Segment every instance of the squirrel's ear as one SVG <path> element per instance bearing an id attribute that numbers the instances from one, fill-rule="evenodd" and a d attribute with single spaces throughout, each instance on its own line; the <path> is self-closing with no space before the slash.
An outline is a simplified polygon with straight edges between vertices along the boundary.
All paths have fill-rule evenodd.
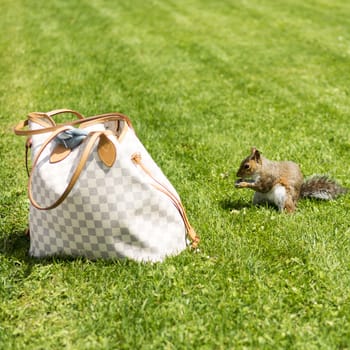
<path id="1" fill-rule="evenodd" d="M 256 162 L 260 162 L 261 157 L 260 155 L 260 151 L 257 150 L 256 147 L 253 147 L 252 150 L 252 157 Z"/>

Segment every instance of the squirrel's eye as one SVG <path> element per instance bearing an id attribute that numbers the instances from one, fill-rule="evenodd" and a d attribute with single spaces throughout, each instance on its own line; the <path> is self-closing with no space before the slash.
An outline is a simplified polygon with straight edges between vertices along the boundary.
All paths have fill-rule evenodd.
<path id="1" fill-rule="evenodd" d="M 245 169 L 249 169 L 250 168 L 249 164 L 245 164 L 244 167 Z"/>

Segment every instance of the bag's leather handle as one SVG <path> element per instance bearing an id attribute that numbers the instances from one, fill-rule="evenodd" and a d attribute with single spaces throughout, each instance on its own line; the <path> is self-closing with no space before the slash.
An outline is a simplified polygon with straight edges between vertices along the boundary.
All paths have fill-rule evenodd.
<path id="1" fill-rule="evenodd" d="M 55 115 L 61 113 L 71 113 L 72 110 L 65 109 L 57 110 L 45 113 L 37 112 L 29 113 L 28 118 L 25 120 L 19 122 L 14 129 L 15 134 L 21 136 L 26 136 L 27 138 L 25 159 L 28 176 L 30 175 L 29 171 L 28 160 L 28 153 L 30 146 L 31 142 L 30 137 L 33 135 L 42 134 L 56 131 L 64 126 L 87 126 L 110 121 L 123 121 L 127 124 L 129 128 L 133 129 L 131 121 L 127 116 L 120 113 L 113 112 L 94 116 L 82 119 L 80 119 L 60 125 L 56 125 L 50 116 Z M 26 129 L 29 125 L 29 121 L 35 122 L 43 127 L 35 130 Z M 73 111 L 77 114 L 81 115 L 80 113 Z M 45 115 L 47 118 L 42 117 Z"/>
<path id="2" fill-rule="evenodd" d="M 47 112 L 33 112 L 29 113 L 29 116 L 34 116 L 47 117 L 47 116 L 51 118 L 52 117 L 56 115 L 67 113 L 73 114 L 77 116 L 80 119 L 84 119 L 85 117 L 80 113 L 74 110 L 68 109 L 57 109 Z"/>
<path id="3" fill-rule="evenodd" d="M 87 137 L 84 143 L 86 143 L 85 147 L 78 164 L 66 188 L 62 194 L 55 202 L 50 205 L 45 207 L 40 205 L 33 197 L 32 188 L 32 183 L 35 169 L 39 160 L 41 155 L 46 148 L 54 139 L 58 134 L 66 130 L 72 129 L 70 126 L 63 126 L 51 134 L 48 138 L 43 144 L 37 154 L 33 164 L 28 183 L 28 196 L 31 203 L 34 207 L 40 210 L 47 210 L 56 208 L 59 205 L 65 200 L 73 188 L 79 177 L 97 140 L 101 137 L 103 141 L 103 147 L 105 147 L 106 139 L 109 135 L 113 135 L 111 131 L 99 131 L 91 132 Z M 112 163 L 108 165 L 114 165 Z"/>
<path id="4" fill-rule="evenodd" d="M 77 119 L 84 119 L 84 116 L 80 113 L 74 110 L 68 109 L 57 109 L 47 112 L 32 112 L 28 114 L 28 119 L 39 123 L 40 125 L 40 119 L 44 120 L 47 124 L 48 121 L 52 126 L 56 126 L 56 122 L 54 121 L 53 117 L 57 115 L 66 113 L 73 114 L 79 118 Z"/>
<path id="5" fill-rule="evenodd" d="M 15 126 L 14 131 L 16 135 L 23 136 L 28 136 L 46 133 L 55 131 L 60 128 L 64 126 L 71 126 L 90 125 L 116 120 L 122 120 L 126 122 L 130 128 L 133 128 L 130 120 L 127 116 L 120 113 L 108 113 L 85 118 L 78 112 L 66 109 L 57 110 L 45 113 L 39 112 L 33 112 L 29 114 L 26 120 L 21 121 Z M 69 122 L 61 124 L 56 124 L 50 116 L 56 115 L 62 113 L 72 113 L 78 116 L 79 119 Z M 30 121 L 34 122 L 42 126 L 42 128 L 34 130 L 27 129 Z"/>

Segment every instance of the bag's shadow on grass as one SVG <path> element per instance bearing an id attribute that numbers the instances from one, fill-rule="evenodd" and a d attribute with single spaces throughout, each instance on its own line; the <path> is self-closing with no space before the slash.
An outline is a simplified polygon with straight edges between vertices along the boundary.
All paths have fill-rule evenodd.
<path id="1" fill-rule="evenodd" d="M 30 276 L 33 266 L 40 265 L 50 265 L 54 263 L 74 263 L 78 261 L 85 262 L 83 261 L 101 264 L 105 266 L 112 265 L 117 265 L 122 268 L 131 268 L 138 265 L 138 263 L 129 259 L 118 258 L 112 259 L 91 259 L 80 256 L 66 256 L 62 255 L 45 257 L 41 258 L 32 257 L 29 255 L 30 239 L 29 235 L 27 235 L 25 231 L 16 231 L 0 239 L 0 254 L 17 264 L 22 264 L 25 266 L 25 276 Z"/>
<path id="2" fill-rule="evenodd" d="M 23 231 L 16 231 L 18 232 L 13 232 L 7 236 L 3 237 L 0 244 L 0 253 L 8 257 L 11 257 L 20 260 L 25 260 L 28 256 L 28 252 L 30 241 L 29 236 Z"/>
<path id="3" fill-rule="evenodd" d="M 14 232 L 0 240 L 0 253 L 13 261 L 23 264 L 27 265 L 26 275 L 30 275 L 32 267 L 35 265 L 47 265 L 59 260 L 66 261 L 71 261 L 77 258 L 61 257 L 50 257 L 38 259 L 29 255 L 30 238 L 28 234 L 24 231 Z"/>
<path id="4" fill-rule="evenodd" d="M 15 266 L 21 266 L 23 271 L 23 277 L 26 277 L 30 275 L 35 262 L 29 255 L 28 252 L 30 243 L 29 236 L 23 231 L 15 231 L 4 237 L 0 238 L 0 254 L 6 258 L 10 262 Z"/>

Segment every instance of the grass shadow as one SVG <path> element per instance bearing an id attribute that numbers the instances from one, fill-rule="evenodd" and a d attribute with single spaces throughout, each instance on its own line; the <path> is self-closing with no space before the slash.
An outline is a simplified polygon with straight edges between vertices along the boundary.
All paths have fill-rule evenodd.
<path id="1" fill-rule="evenodd" d="M 17 231 L 9 234 L 2 238 L 0 242 L 0 253 L 6 256 L 14 258 L 21 260 L 28 258 L 28 253 L 30 241 L 29 236 L 23 231 Z"/>
<path id="2" fill-rule="evenodd" d="M 22 273 L 22 277 L 27 277 L 31 275 L 32 269 L 35 263 L 35 260 L 29 256 L 28 252 L 29 250 L 30 240 L 28 236 L 25 231 L 15 231 L 5 236 L 1 237 L 0 242 L 0 254 L 7 259 L 10 264 L 14 266 L 21 267 Z"/>
<path id="3" fill-rule="evenodd" d="M 252 202 L 246 202 L 242 200 L 233 200 L 229 198 L 227 198 L 220 201 L 220 206 L 225 210 L 230 210 L 228 211 L 237 210 L 241 210 L 245 208 L 266 208 L 278 211 L 278 207 L 270 203 L 268 203 L 253 205 Z"/>
<path id="4" fill-rule="evenodd" d="M 92 259 L 82 256 L 78 256 L 56 255 L 38 258 L 30 256 L 29 252 L 30 242 L 30 238 L 25 231 L 15 231 L 7 235 L 0 238 L 0 254 L 14 262 L 26 266 L 25 276 L 30 275 L 33 266 L 38 265 L 49 265 L 55 263 L 65 263 L 86 262 L 93 263 L 105 266 L 113 265 L 117 265 L 120 267 L 130 267 L 137 266 L 139 263 L 127 258 L 114 258 L 106 259 L 100 258 Z"/>
<path id="5" fill-rule="evenodd" d="M 235 210 L 241 210 L 245 208 L 251 208 L 252 206 L 251 202 L 249 202 L 249 203 L 242 200 L 233 200 L 229 198 L 225 198 L 220 201 L 219 202 L 220 206 L 225 210 L 230 210 L 228 211 Z"/>
<path id="6" fill-rule="evenodd" d="M 66 261 L 71 261 L 77 258 L 65 257 L 58 257 L 56 256 L 40 258 L 31 257 L 29 254 L 30 241 L 30 237 L 24 230 L 19 232 L 14 232 L 4 237 L 0 241 L 0 254 L 6 257 L 19 262 L 20 263 L 26 264 L 29 268 L 34 265 L 47 265 L 59 260 Z"/>

